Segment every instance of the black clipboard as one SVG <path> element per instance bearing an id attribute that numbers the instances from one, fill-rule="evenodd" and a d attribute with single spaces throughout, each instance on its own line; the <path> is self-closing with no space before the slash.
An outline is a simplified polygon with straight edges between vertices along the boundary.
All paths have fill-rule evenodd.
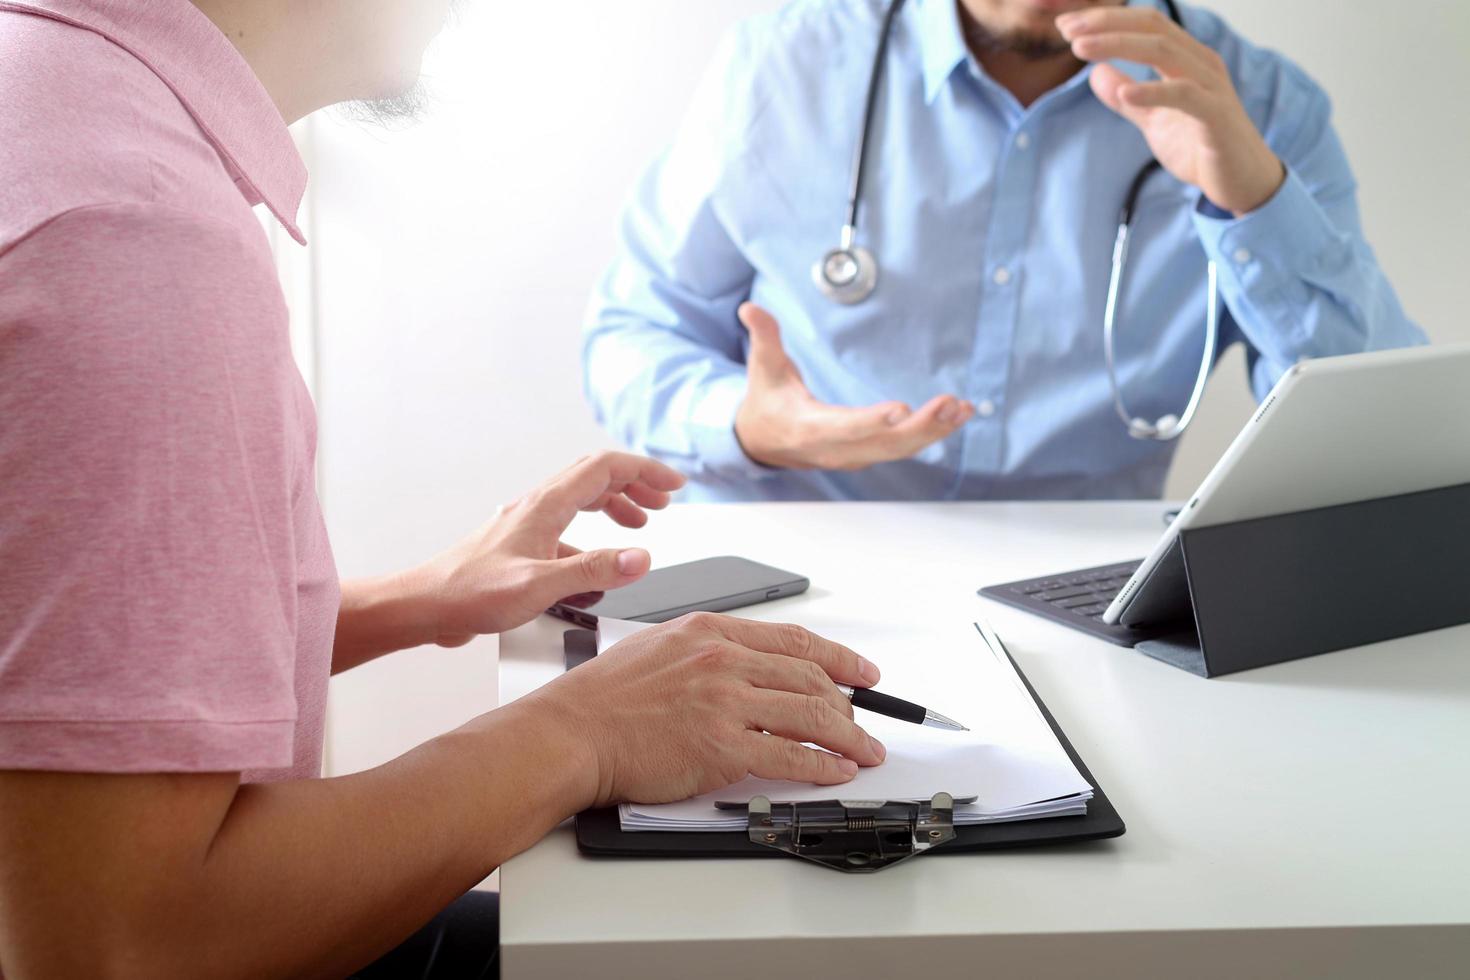
<path id="1" fill-rule="evenodd" d="M 1085 815 L 1054 817 L 1025 821 L 955 827 L 956 839 L 933 849 L 934 854 L 961 853 L 1098 840 L 1119 837 L 1126 831 L 1123 820 L 1012 656 L 1011 662 L 1065 751 L 1094 790 Z M 745 831 L 623 832 L 616 806 L 581 812 L 574 820 L 578 850 L 587 855 L 607 857 L 669 857 L 673 858 L 786 857 L 782 852 L 752 843 Z M 596 633 L 590 630 L 577 629 L 564 632 L 565 663 L 568 670 L 596 656 Z"/>

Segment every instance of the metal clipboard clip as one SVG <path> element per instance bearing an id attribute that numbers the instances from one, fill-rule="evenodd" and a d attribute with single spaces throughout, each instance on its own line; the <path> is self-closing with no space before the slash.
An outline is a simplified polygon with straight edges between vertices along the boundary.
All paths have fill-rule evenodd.
<path id="1" fill-rule="evenodd" d="M 840 800 L 773 804 L 766 796 L 754 796 L 747 805 L 748 835 L 751 842 L 846 872 L 861 873 L 875 872 L 955 839 L 952 795 L 940 792 L 929 801 L 886 801 Z"/>

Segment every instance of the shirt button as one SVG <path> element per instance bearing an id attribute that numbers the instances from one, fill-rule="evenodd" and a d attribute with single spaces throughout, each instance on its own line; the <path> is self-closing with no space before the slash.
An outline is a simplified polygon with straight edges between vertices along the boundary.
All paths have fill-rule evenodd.
<path id="1" fill-rule="evenodd" d="M 975 406 L 977 415 L 983 418 L 990 418 L 996 413 L 996 404 L 992 401 L 987 399 L 980 402 Z"/>
<path id="2" fill-rule="evenodd" d="M 1021 150 L 1025 150 L 1029 147 L 1031 140 L 1029 134 L 1025 132 L 1021 132 L 1017 136 L 1015 140 L 1016 147 Z"/>
<path id="3" fill-rule="evenodd" d="M 1011 272 L 1006 266 L 1000 266 L 994 272 L 992 277 L 995 284 L 1001 286 L 1007 285 L 1011 279 Z"/>
<path id="4" fill-rule="evenodd" d="M 1251 252 L 1246 248 L 1242 247 L 1236 249 L 1233 253 L 1232 258 L 1238 264 L 1244 264 L 1250 261 L 1252 257 Z"/>

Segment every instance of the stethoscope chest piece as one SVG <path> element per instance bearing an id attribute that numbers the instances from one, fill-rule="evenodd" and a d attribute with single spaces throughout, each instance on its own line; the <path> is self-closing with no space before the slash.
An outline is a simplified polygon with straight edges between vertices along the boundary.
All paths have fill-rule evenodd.
<path id="1" fill-rule="evenodd" d="M 1162 167 L 1153 159 L 1137 173 L 1125 197 L 1115 241 L 1103 320 L 1104 354 L 1115 410 L 1132 439 L 1170 441 L 1178 438 L 1188 427 L 1198 408 L 1213 364 L 1219 338 L 1219 291 L 1217 270 L 1213 261 L 1207 265 L 1206 328 L 1200 366 L 1189 401 L 1180 415 L 1167 414 L 1153 421 L 1132 414 L 1125 401 L 1115 355 L 1117 312 L 1133 219 L 1142 187 L 1150 175 Z M 869 80 L 859 136 L 852 164 L 847 216 L 837 247 L 825 252 L 810 270 L 815 287 L 829 300 L 846 306 L 860 303 L 872 296 L 878 281 L 878 263 L 873 253 L 855 242 L 865 171 L 865 162 L 888 42 L 895 19 L 905 0 L 890 0 L 880 31 Z M 1164 0 L 1170 19 L 1182 29 L 1183 24 L 1174 0 Z"/>
<path id="2" fill-rule="evenodd" d="M 817 288 L 829 299 L 842 305 L 853 305 L 864 301 L 875 291 L 878 275 L 878 264 L 872 253 L 861 246 L 847 245 L 829 250 L 812 266 L 812 279 Z"/>

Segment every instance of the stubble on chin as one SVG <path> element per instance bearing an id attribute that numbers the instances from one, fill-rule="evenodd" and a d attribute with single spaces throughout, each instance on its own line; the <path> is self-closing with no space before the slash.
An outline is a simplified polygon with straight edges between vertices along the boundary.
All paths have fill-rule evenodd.
<path id="1" fill-rule="evenodd" d="M 422 77 L 418 77 L 398 94 L 365 99 L 359 99 L 339 104 L 335 110 L 344 118 L 387 128 L 414 124 L 421 121 L 428 112 L 433 102 L 431 90 Z M 440 25 L 440 33 L 460 18 L 468 4 L 468 0 L 450 0 L 446 7 L 444 23 Z"/>
<path id="2" fill-rule="evenodd" d="M 420 79 L 398 95 L 356 100 L 340 104 L 337 108 L 338 113 L 348 119 L 384 127 L 390 127 L 418 122 L 425 116 L 432 100 L 427 85 Z"/>

